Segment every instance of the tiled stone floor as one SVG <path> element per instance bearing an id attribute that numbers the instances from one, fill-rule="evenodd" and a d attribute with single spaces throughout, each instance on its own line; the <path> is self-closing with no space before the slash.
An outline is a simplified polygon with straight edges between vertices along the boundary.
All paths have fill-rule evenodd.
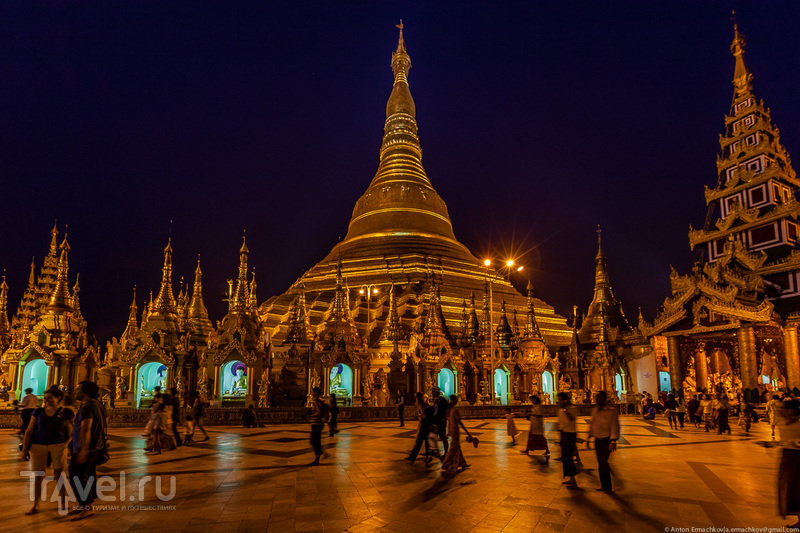
<path id="1" fill-rule="evenodd" d="M 73 523 L 57 515 L 54 503 L 44 503 L 38 516 L 24 516 L 29 506 L 28 481 L 17 473 L 22 467 L 16 447 L 18 440 L 9 429 L 0 431 L 0 462 L 6 466 L 0 484 L 0 531 L 75 531 L 92 532 L 143 531 L 238 532 L 261 531 L 328 531 L 521 532 L 664 531 L 668 527 L 778 527 L 789 523 L 778 516 L 775 502 L 778 450 L 757 446 L 756 441 L 768 439 L 767 424 L 756 424 L 748 437 L 736 427 L 731 438 L 692 429 L 671 432 L 665 420 L 650 422 L 624 416 L 621 447 L 612 457 L 616 494 L 608 495 L 594 490 L 599 486 L 594 451 L 580 447 L 583 465 L 577 490 L 562 486 L 561 463 L 519 454 L 520 445 L 508 447 L 504 420 L 472 420 L 465 425 L 481 440 L 479 448 L 463 447 L 471 468 L 452 477 L 441 475 L 439 466 L 409 465 L 403 459 L 412 445 L 415 421 L 402 428 L 390 423 L 344 424 L 337 438 L 322 437 L 328 456 L 320 467 L 303 467 L 311 458 L 307 426 L 277 426 L 255 429 L 211 427 L 211 441 L 158 455 L 143 454 L 143 440 L 134 429 L 111 429 L 112 459 L 102 470 L 111 476 L 125 470 L 126 500 L 137 494 L 144 475 L 176 476 L 176 495 L 172 501 L 159 501 L 150 482 L 139 505 L 174 505 L 174 510 L 102 510 L 83 522 Z M 547 422 L 551 448 L 558 438 L 554 421 Z M 586 419 L 580 419 L 579 433 L 587 433 Z M 528 423 L 520 419 L 518 426 L 524 430 Z M 103 505 L 133 504 L 113 501 Z M 167 481 L 162 493 L 170 493 Z"/>

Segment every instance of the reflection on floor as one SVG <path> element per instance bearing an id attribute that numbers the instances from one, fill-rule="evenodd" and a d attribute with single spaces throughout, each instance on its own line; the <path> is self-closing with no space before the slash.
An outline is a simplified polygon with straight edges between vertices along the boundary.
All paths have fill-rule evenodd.
<path id="1" fill-rule="evenodd" d="M 581 531 L 663 531 L 668 527 L 777 527 L 790 523 L 777 516 L 775 489 L 779 451 L 758 446 L 757 441 L 769 439 L 767 424 L 758 423 L 747 437 L 736 427 L 732 438 L 690 429 L 672 432 L 664 420 L 649 422 L 625 416 L 620 450 L 611 457 L 616 494 L 608 495 L 594 490 L 599 486 L 594 452 L 580 445 L 583 464 L 577 491 L 561 485 L 561 462 L 520 455 L 523 444 L 509 448 L 504 420 L 468 421 L 467 426 L 481 441 L 477 449 L 465 444 L 463 449 L 471 468 L 454 476 L 442 476 L 438 465 L 408 464 L 403 459 L 412 445 L 417 423 L 410 421 L 404 429 L 389 423 L 341 425 L 337 437 L 322 437 L 328 456 L 320 467 L 303 467 L 312 458 L 306 426 L 280 426 L 252 429 L 221 427 L 210 429 L 211 441 L 158 455 L 144 454 L 139 430 L 111 429 L 112 460 L 100 470 L 119 482 L 119 470 L 125 471 L 125 501 L 118 502 L 121 490 L 109 491 L 113 501 L 101 502 L 106 508 L 84 522 L 72 523 L 56 514 L 55 503 L 45 502 L 37 516 L 23 516 L 30 506 L 27 479 L 16 475 L 20 464 L 16 438 L 9 429 L 0 432 L 0 461 L 7 466 L 0 484 L 0 528 L 4 531 L 38 531 L 53 527 L 58 531 L 190 531 L 194 533 L 252 531 L 451 531 Z M 169 494 L 168 476 L 176 475 L 176 494 L 170 502 L 157 499 L 154 481 L 145 482 L 147 476 L 163 476 L 162 494 Z M 555 425 L 548 421 L 547 428 L 554 459 L 558 457 Z M 166 506 L 145 510 L 121 509 L 123 505 Z M 586 435 L 588 419 L 579 420 L 579 434 Z M 144 499 L 139 501 L 139 484 L 144 483 Z M 520 419 L 518 427 L 525 430 L 528 423 Z M 525 433 L 516 440 L 525 443 Z"/>

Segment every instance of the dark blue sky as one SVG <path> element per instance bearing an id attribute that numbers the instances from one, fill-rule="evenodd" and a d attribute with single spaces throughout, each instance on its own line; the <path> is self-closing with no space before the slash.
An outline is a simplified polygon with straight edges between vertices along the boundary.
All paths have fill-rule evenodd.
<path id="1" fill-rule="evenodd" d="M 522 250 L 540 296 L 563 314 L 591 299 L 597 224 L 601 224 L 614 291 L 633 319 L 640 304 L 649 319 L 669 292 L 669 264 L 685 272 L 691 261 L 686 230 L 702 225 L 706 210 L 702 186 L 715 184 L 718 141 L 732 93 L 731 8 L 736 8 L 757 95 L 769 106 L 789 153 L 800 154 L 800 4 L 796 2 L 324 2 L 24 2 L 0 3 L 0 267 L 8 270 L 12 314 L 24 289 L 31 255 L 41 264 L 54 218 L 70 226 L 71 278 L 81 272 L 82 306 L 93 331 L 103 338 L 123 332 L 133 284 L 143 296 L 158 289 L 163 251 L 171 218 L 176 278 L 192 276 L 196 254 L 202 254 L 207 305 L 215 321 L 225 310 L 219 296 L 236 273 L 241 232 L 246 228 L 261 301 L 284 290 L 305 270 L 324 257 L 345 232 L 353 206 L 374 175 L 392 77 L 389 65 L 401 17 L 413 66 L 410 74 L 427 174 L 448 205 L 457 237 L 479 256 Z"/>

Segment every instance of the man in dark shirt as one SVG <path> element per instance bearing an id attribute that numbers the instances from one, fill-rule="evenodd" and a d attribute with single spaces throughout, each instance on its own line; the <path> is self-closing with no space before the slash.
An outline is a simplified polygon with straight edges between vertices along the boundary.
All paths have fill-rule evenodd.
<path id="1" fill-rule="evenodd" d="M 426 402 L 422 393 L 418 392 L 416 395 L 418 410 L 421 414 L 419 428 L 414 447 L 413 448 L 406 460 L 412 463 L 414 462 L 424 442 L 426 449 L 426 455 L 430 455 L 428 447 L 427 438 L 430 426 L 434 423 L 433 407 Z"/>
<path id="2" fill-rule="evenodd" d="M 176 445 L 176 447 L 182 446 L 182 441 L 178 429 L 180 422 L 181 412 L 180 399 L 176 387 L 169 388 L 169 405 L 172 409 L 171 415 L 172 417 L 172 429 Z"/>
<path id="3" fill-rule="evenodd" d="M 103 452 L 106 445 L 105 435 L 106 419 L 105 411 L 99 400 L 99 388 L 96 383 L 89 381 L 79 382 L 76 394 L 76 399 L 82 402 L 75 420 L 72 437 L 72 457 L 69 467 L 69 479 L 75 495 L 78 500 L 78 508 L 79 514 L 72 520 L 81 520 L 94 514 L 92 504 L 96 496 L 96 467 L 99 455 Z"/>
<path id="4" fill-rule="evenodd" d="M 442 396 L 439 389 L 435 388 L 433 392 L 434 404 L 434 416 L 438 431 L 439 437 L 443 441 L 445 456 L 449 448 L 447 437 L 447 413 L 449 406 L 449 402 Z"/>

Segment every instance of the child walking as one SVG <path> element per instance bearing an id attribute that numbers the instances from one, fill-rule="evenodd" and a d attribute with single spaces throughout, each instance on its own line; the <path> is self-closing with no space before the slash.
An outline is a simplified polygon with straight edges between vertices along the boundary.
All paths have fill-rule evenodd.
<path id="1" fill-rule="evenodd" d="M 514 420 L 514 414 L 510 408 L 506 408 L 507 430 L 508 434 L 512 439 L 511 446 L 517 445 L 515 438 L 518 433 Z"/>

